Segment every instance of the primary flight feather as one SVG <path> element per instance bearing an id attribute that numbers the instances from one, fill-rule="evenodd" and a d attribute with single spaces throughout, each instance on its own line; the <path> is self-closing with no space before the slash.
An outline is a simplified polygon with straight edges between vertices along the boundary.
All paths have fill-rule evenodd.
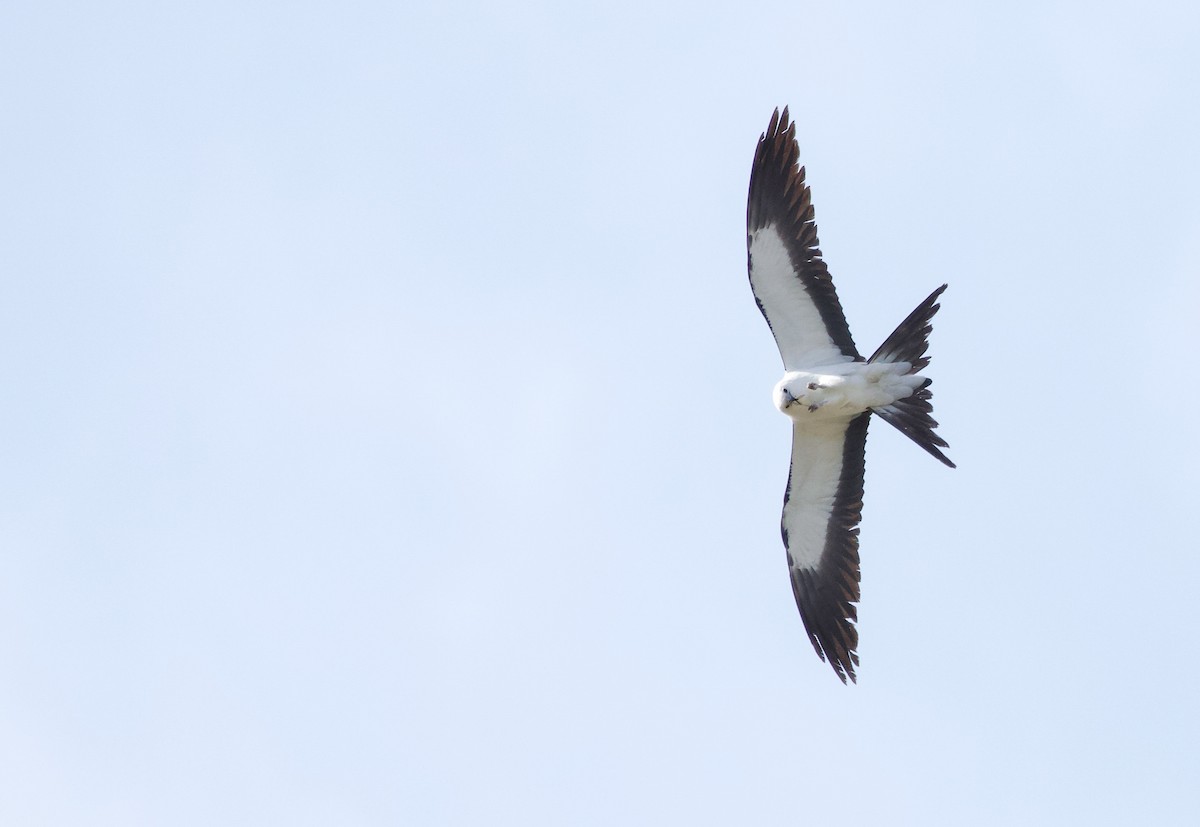
<path id="1" fill-rule="evenodd" d="M 856 680 L 857 652 L 856 604 L 859 600 L 858 524 L 861 518 L 866 432 L 871 413 L 876 413 L 950 468 L 955 466 L 940 450 L 948 444 L 935 432 L 928 378 L 918 374 L 928 364 L 927 339 L 943 284 L 915 309 L 867 360 L 858 353 L 819 245 L 810 192 L 801 166 L 794 128 L 786 109 L 774 112 L 767 131 L 759 139 L 751 174 L 747 211 L 748 270 L 753 295 L 774 336 L 786 370 L 774 390 L 775 405 L 792 420 L 791 465 L 782 514 L 782 532 L 795 598 L 808 635 L 818 655 L 829 662 L 843 682 Z"/>

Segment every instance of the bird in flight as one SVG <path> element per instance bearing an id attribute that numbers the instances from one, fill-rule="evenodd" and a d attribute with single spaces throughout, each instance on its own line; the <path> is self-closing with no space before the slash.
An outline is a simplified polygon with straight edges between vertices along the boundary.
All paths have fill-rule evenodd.
<path id="1" fill-rule="evenodd" d="M 793 421 L 790 473 L 784 498 L 781 529 L 795 598 L 807 633 L 819 657 L 828 661 L 843 682 L 856 680 L 858 630 L 856 605 L 860 598 L 859 523 L 861 518 L 866 434 L 873 412 L 949 467 L 955 466 L 940 449 L 949 445 L 935 432 L 928 378 L 919 374 L 928 363 L 927 341 L 945 284 L 933 291 L 866 360 L 857 351 L 827 266 L 820 251 L 810 191 L 799 158 L 794 126 L 786 109 L 774 112 L 767 130 L 759 139 L 751 173 L 747 211 L 748 271 L 753 295 L 776 340 L 786 372 L 774 389 L 774 404 Z"/>

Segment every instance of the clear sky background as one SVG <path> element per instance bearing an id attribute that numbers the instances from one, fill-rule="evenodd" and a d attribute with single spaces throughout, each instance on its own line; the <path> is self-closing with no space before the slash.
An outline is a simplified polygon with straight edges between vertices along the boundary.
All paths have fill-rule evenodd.
<path id="1" fill-rule="evenodd" d="M 1195 3 L 278 3 L 5 3 L 0 23 L 0 823 L 16 825 L 817 825 L 1192 824 L 1200 807 L 1200 546 L 1197 535 L 1200 284 L 1200 10 Z M 780 105 L 792 105 L 826 252 L 859 348 L 870 351 L 934 286 L 950 282 L 932 339 L 935 411 L 959 468 L 951 472 L 878 420 L 867 451 L 860 684 L 846 688 L 813 653 L 793 604 L 778 527 L 791 434 L 769 399 L 781 362 L 745 278 L 744 202 L 755 141 Z"/>

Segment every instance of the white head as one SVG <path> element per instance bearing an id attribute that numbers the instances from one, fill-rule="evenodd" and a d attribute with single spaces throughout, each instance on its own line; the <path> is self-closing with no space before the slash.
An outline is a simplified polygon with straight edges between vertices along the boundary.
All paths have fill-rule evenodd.
<path id="1" fill-rule="evenodd" d="M 839 377 L 830 377 L 802 372 L 790 372 L 775 386 L 773 395 L 776 408 L 793 419 L 802 419 L 826 406 L 833 401 L 841 401 L 843 394 L 834 386 Z"/>

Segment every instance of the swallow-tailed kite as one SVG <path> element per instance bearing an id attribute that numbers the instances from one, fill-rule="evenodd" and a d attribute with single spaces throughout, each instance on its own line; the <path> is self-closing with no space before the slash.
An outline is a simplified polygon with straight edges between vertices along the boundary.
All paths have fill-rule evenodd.
<path id="1" fill-rule="evenodd" d="M 866 433 L 871 414 L 876 413 L 950 468 L 955 466 L 939 449 L 948 445 L 934 430 L 929 379 L 918 374 L 928 364 L 927 339 L 944 285 L 938 288 L 903 321 L 870 358 L 864 359 L 856 349 L 818 242 L 813 206 L 788 109 L 776 111 L 757 145 L 750 181 L 747 212 L 748 269 L 753 295 L 774 336 L 784 364 L 785 375 L 774 388 L 774 404 L 792 420 L 791 464 L 782 513 L 782 532 L 793 590 L 805 628 L 818 655 L 829 662 L 842 681 L 855 680 L 858 635 L 856 626 L 860 576 L 857 527 L 861 517 Z"/>

